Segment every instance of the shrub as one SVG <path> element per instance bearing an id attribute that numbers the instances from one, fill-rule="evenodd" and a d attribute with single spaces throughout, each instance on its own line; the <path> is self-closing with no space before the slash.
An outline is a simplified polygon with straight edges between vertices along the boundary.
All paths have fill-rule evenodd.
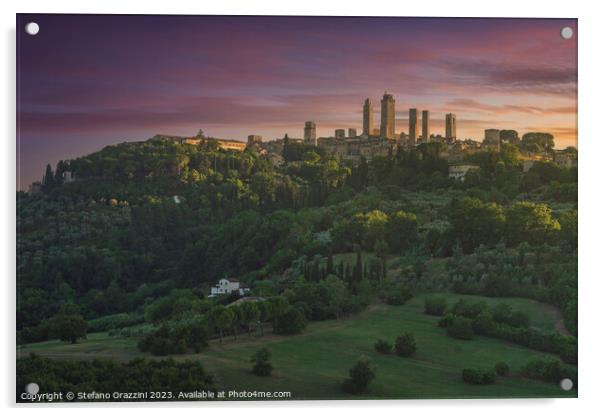
<path id="1" fill-rule="evenodd" d="M 561 381 L 562 379 L 567 378 L 571 379 L 576 384 L 577 375 L 576 371 L 560 361 L 553 359 L 536 359 L 530 361 L 521 368 L 521 374 L 526 377 L 556 383 Z"/>
<path id="2" fill-rule="evenodd" d="M 125 313 L 118 313 L 120 314 L 109 315 L 94 319 L 90 320 L 88 323 L 88 332 L 92 333 L 97 332 L 103 332 L 108 331 L 122 327 L 121 324 L 130 320 L 129 314 Z"/>
<path id="3" fill-rule="evenodd" d="M 483 301 L 472 301 L 464 299 L 460 299 L 454 306 L 451 311 L 456 315 L 461 316 L 467 318 L 474 318 L 487 309 L 487 304 Z"/>
<path id="4" fill-rule="evenodd" d="M 499 376 L 504 376 L 508 375 L 510 370 L 508 364 L 504 362 L 499 362 L 495 365 L 494 370 L 495 368 L 495 373 Z"/>
<path id="5" fill-rule="evenodd" d="M 493 309 L 493 319 L 497 322 L 502 324 L 506 324 L 515 327 L 528 328 L 530 325 L 530 319 L 528 315 L 524 312 L 520 311 L 512 311 L 510 304 L 503 302 L 496 305 Z"/>
<path id="6" fill-rule="evenodd" d="M 374 347 L 376 351 L 383 354 L 388 354 L 392 352 L 393 346 L 388 342 L 384 340 L 380 339 L 375 343 Z"/>
<path id="7" fill-rule="evenodd" d="M 507 302 L 501 302 L 494 306 L 492 311 L 492 315 L 494 320 L 499 323 L 507 323 L 508 318 L 512 312 L 512 308 Z"/>
<path id="8" fill-rule="evenodd" d="M 471 368 L 467 368 L 462 370 L 462 379 L 465 383 L 472 384 L 477 384 L 481 385 L 488 384 L 492 384 L 495 380 L 495 374 L 490 370 L 484 370 Z"/>
<path id="9" fill-rule="evenodd" d="M 186 345 L 184 340 L 175 338 L 167 325 L 162 325 L 159 329 L 143 337 L 138 344 L 138 348 L 142 351 L 149 351 L 152 355 L 163 356 L 173 354 L 181 354 L 186 352 Z"/>
<path id="10" fill-rule="evenodd" d="M 430 315 L 443 316 L 445 312 L 447 307 L 447 303 L 446 298 L 442 297 L 427 297 L 424 302 L 424 313 Z"/>
<path id="11" fill-rule="evenodd" d="M 457 339 L 468 340 L 473 339 L 474 335 L 472 327 L 470 320 L 460 316 L 456 316 L 452 321 L 447 327 L 447 334 L 452 337 Z"/>
<path id="12" fill-rule="evenodd" d="M 384 298 L 385 302 L 389 305 L 394 305 L 399 306 L 404 304 L 414 296 L 408 287 L 403 287 L 397 288 L 385 294 Z"/>
<path id="13" fill-rule="evenodd" d="M 52 318 L 51 327 L 51 333 L 62 341 L 71 342 L 69 343 L 75 344 L 79 338 L 86 338 L 88 324 L 81 315 L 58 315 Z"/>
<path id="14" fill-rule="evenodd" d="M 190 319 L 186 321 L 164 323 L 160 328 L 143 336 L 138 344 L 138 348 L 142 351 L 147 351 L 154 355 L 163 356 L 173 354 L 184 354 L 189 348 L 195 352 L 199 352 L 207 346 L 207 340 L 209 335 L 209 331 L 206 323 L 198 319 Z"/>
<path id="15" fill-rule="evenodd" d="M 342 387 L 345 392 L 352 394 L 359 394 L 365 391 L 370 383 L 375 377 L 375 373 L 369 360 L 362 356 L 353 367 L 349 371 L 350 378 L 346 379 L 343 383 Z"/>
<path id="16" fill-rule="evenodd" d="M 442 328 L 447 328 L 453 321 L 455 317 L 452 313 L 446 313 L 438 322 L 438 326 Z"/>
<path id="17" fill-rule="evenodd" d="M 252 355 L 250 360 L 254 363 L 252 370 L 253 373 L 258 376 L 270 376 L 273 368 L 269 361 L 271 354 L 267 348 L 263 347 L 257 351 Z"/>
<path id="18" fill-rule="evenodd" d="M 561 346 L 559 354 L 561 359 L 565 362 L 569 364 L 577 364 L 578 356 L 578 352 L 577 345 L 572 343 L 566 343 Z"/>
<path id="19" fill-rule="evenodd" d="M 414 354 L 416 350 L 416 344 L 413 333 L 406 332 L 399 335 L 396 340 L 395 345 L 395 354 L 406 357 L 410 356 Z"/>
<path id="20" fill-rule="evenodd" d="M 299 333 L 306 327 L 307 323 L 306 319 L 303 313 L 296 308 L 290 307 L 284 314 L 279 317 L 275 324 L 274 332 L 278 334 L 295 334 Z"/>
<path id="21" fill-rule="evenodd" d="M 492 336 L 496 332 L 497 324 L 491 314 L 490 312 L 484 311 L 477 316 L 472 322 L 472 329 L 476 334 Z"/>

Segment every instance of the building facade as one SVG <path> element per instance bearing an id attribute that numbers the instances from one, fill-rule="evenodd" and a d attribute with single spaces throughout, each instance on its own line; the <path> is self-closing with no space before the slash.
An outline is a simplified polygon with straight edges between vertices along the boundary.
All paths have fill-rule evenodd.
<path id="1" fill-rule="evenodd" d="M 336 129 L 335 132 L 335 138 L 345 138 L 345 129 Z"/>
<path id="2" fill-rule="evenodd" d="M 389 139 L 393 139 L 395 134 L 395 101 L 392 95 L 385 92 L 381 101 L 381 124 L 380 133 L 381 137 Z"/>
<path id="3" fill-rule="evenodd" d="M 210 297 L 214 297 L 220 295 L 224 295 L 229 294 L 234 292 L 238 292 L 242 296 L 249 292 L 249 288 L 242 284 L 236 279 L 223 278 L 218 281 L 216 285 L 211 288 L 211 292 Z"/>
<path id="4" fill-rule="evenodd" d="M 158 134 L 154 136 L 149 140 L 169 140 L 181 144 L 195 145 L 199 145 L 204 143 L 208 143 L 215 142 L 219 148 L 225 150 L 244 151 L 247 145 L 247 143 L 235 140 L 228 139 L 224 139 L 209 137 L 191 137 L 167 135 L 162 134 Z"/>
<path id="5" fill-rule="evenodd" d="M 450 164 L 449 169 L 449 178 L 451 179 L 458 180 L 462 182 L 465 180 L 467 173 L 471 171 L 477 170 L 480 168 L 476 165 L 470 164 Z"/>
<path id="6" fill-rule="evenodd" d="M 357 130 L 354 128 L 349 128 L 348 131 L 348 137 L 353 138 L 358 136 L 357 134 Z"/>

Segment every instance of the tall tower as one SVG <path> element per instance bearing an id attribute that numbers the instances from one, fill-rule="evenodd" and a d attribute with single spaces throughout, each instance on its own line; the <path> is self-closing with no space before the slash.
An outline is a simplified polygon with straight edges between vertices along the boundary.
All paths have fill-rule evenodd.
<path id="1" fill-rule="evenodd" d="M 395 101 L 392 95 L 388 94 L 385 92 L 381 101 L 381 124 L 380 133 L 381 137 L 384 137 L 390 139 L 394 138 L 395 130 Z"/>
<path id="2" fill-rule="evenodd" d="M 485 132 L 485 137 L 483 142 L 487 147 L 492 148 L 498 151 L 500 150 L 501 143 L 500 134 L 500 130 L 496 129 L 486 129 Z"/>
<path id="3" fill-rule="evenodd" d="M 304 143 L 310 145 L 315 146 L 317 145 L 316 132 L 316 126 L 315 122 L 310 121 L 306 121 L 305 123 L 304 132 Z"/>
<path id="4" fill-rule="evenodd" d="M 446 113 L 445 124 L 445 136 L 447 141 L 450 142 L 454 141 L 456 138 L 456 114 L 452 113 L 448 113 L 447 115 Z"/>
<path id="5" fill-rule="evenodd" d="M 422 113 L 422 142 L 427 144 L 430 140 L 429 119 L 429 111 L 427 110 L 423 110 Z"/>
<path id="6" fill-rule="evenodd" d="M 372 105 L 371 100 L 367 98 L 364 103 L 363 108 L 363 130 L 362 134 L 367 136 L 371 135 L 374 128 L 374 118 Z"/>
<path id="7" fill-rule="evenodd" d="M 408 144 L 411 146 L 416 146 L 418 127 L 418 110 L 415 108 L 409 108 L 409 133 Z"/>

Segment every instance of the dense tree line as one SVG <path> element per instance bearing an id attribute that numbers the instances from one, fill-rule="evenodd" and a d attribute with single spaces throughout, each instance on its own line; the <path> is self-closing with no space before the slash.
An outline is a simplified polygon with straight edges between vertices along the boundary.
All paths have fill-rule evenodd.
<path id="1" fill-rule="evenodd" d="M 18 359 L 16 364 L 17 382 L 17 402 L 28 401 L 21 397 L 21 392 L 25 391 L 25 386 L 33 380 L 40 386 L 39 394 L 58 392 L 88 392 L 107 393 L 120 392 L 124 393 L 173 391 L 171 392 L 215 391 L 213 377 L 209 375 L 198 361 L 150 360 L 138 359 L 124 363 L 106 360 L 81 361 L 77 360 L 59 360 L 43 358 L 33 355 L 26 358 Z M 112 398 L 111 401 L 120 401 L 120 398 Z M 158 399 L 170 400 L 168 397 Z M 171 400 L 177 400 L 173 396 Z"/>

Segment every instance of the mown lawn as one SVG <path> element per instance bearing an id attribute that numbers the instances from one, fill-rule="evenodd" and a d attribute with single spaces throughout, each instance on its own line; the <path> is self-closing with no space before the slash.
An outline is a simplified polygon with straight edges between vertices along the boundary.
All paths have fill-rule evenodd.
<path id="1" fill-rule="evenodd" d="M 311 323 L 302 335 L 284 336 L 267 335 L 262 338 L 243 335 L 236 342 L 229 337 L 222 346 L 216 341 L 212 341 L 209 348 L 200 354 L 180 355 L 177 359 L 199 359 L 214 376 L 218 387 L 226 389 L 272 391 L 291 391 L 293 399 L 410 398 L 561 397 L 577 397 L 575 392 L 564 392 L 555 384 L 535 381 L 519 377 L 519 368 L 532 358 L 550 356 L 503 341 L 481 337 L 468 341 L 449 338 L 436 324 L 438 318 L 423 315 L 424 295 L 418 295 L 403 306 L 374 305 L 364 312 L 343 320 Z M 78 359 L 101 357 L 128 360 L 137 356 L 148 356 L 136 351 L 136 339 L 114 338 L 105 333 L 89 335 L 87 340 L 73 346 L 55 341 L 29 345 L 21 349 L 19 354 L 35 352 L 43 356 Z M 376 378 L 365 395 L 349 396 L 341 391 L 340 383 L 347 376 L 348 370 L 362 354 L 369 357 L 376 367 Z M 413 358 L 403 358 L 392 355 L 380 355 L 374 351 L 373 344 L 379 337 L 391 341 L 402 331 L 414 332 L 418 349 Z M 508 363 L 511 369 L 510 377 L 499 377 L 494 385 L 475 386 L 462 383 L 459 372 L 466 367 L 492 368 L 499 360 Z M 524 299 L 505 299 L 516 309 L 529 313 L 535 326 L 545 330 L 553 329 L 557 317 L 554 311 L 544 305 Z M 255 376 L 250 372 L 249 356 L 264 344 L 272 351 L 273 376 L 264 378 Z M 445 294 L 451 302 L 464 296 Z M 472 297 L 485 300 L 492 304 L 504 300 Z"/>

